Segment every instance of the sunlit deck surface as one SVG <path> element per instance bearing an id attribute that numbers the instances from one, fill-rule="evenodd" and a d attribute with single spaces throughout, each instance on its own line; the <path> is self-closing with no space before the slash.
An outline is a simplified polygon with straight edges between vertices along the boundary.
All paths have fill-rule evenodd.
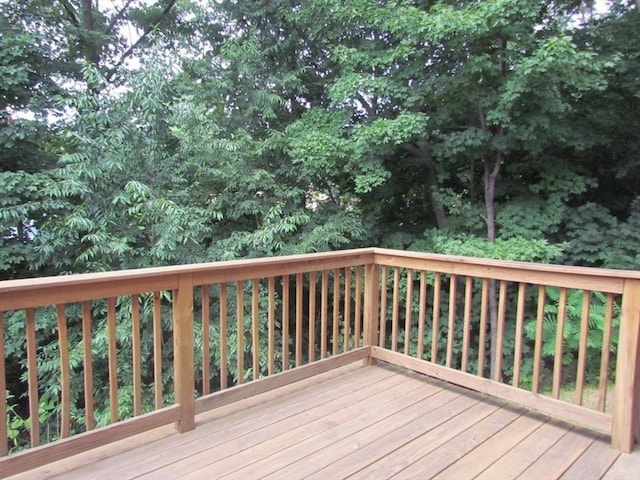
<path id="1" fill-rule="evenodd" d="M 198 415 L 195 430 L 182 434 L 167 426 L 42 467 L 11 478 L 30 479 L 183 479 L 258 478 L 281 479 L 395 478 L 500 479 L 517 478 L 538 479 L 640 479 L 640 450 L 626 455 L 611 449 L 607 437 L 515 407 L 498 400 L 381 362 L 369 367 L 358 362 Z"/>

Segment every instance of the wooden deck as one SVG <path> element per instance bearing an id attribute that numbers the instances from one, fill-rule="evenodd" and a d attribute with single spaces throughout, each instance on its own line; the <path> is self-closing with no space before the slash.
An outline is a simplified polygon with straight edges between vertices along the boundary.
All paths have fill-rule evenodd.
<path id="1" fill-rule="evenodd" d="M 371 367 L 357 363 L 198 415 L 195 430 L 180 435 L 167 426 L 12 477 L 16 479 L 247 479 L 261 478 L 276 479 L 401 478 L 476 479 L 640 479 L 640 451 L 622 454 L 609 448 L 609 438 L 508 405 L 504 402 L 382 363 Z"/>

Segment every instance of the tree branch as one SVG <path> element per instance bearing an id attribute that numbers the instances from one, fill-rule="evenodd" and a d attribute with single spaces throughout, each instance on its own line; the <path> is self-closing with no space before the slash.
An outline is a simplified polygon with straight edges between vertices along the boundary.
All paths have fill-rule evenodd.
<path id="1" fill-rule="evenodd" d="M 79 21 L 75 11 L 72 5 L 66 0 L 59 0 L 63 7 L 66 11 L 69 17 L 70 22 L 77 28 L 81 28 L 81 25 Z"/>
<path id="2" fill-rule="evenodd" d="M 125 4 L 114 16 L 107 27 L 105 34 L 108 35 L 111 33 L 117 22 L 123 18 L 129 7 L 134 0 L 128 0 Z"/>
<path id="3" fill-rule="evenodd" d="M 177 0 L 170 0 L 168 4 L 155 21 L 149 24 L 137 41 L 126 50 L 118 61 L 109 71 L 106 76 L 108 82 L 110 82 L 113 78 L 116 72 L 133 53 L 147 38 L 153 29 L 158 26 L 161 21 L 165 18 L 174 6 Z"/>
<path id="4" fill-rule="evenodd" d="M 362 95 L 358 92 L 357 94 L 356 92 L 356 98 L 362 106 L 366 111 L 369 116 L 374 117 L 376 116 L 376 112 L 374 107 L 367 102 Z"/>

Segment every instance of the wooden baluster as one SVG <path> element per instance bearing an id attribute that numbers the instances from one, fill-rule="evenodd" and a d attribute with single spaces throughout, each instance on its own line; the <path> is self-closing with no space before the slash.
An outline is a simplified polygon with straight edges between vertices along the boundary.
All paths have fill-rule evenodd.
<path id="1" fill-rule="evenodd" d="M 379 277 L 377 264 L 367 264 L 365 268 L 364 303 L 363 322 L 363 329 L 364 345 L 370 346 L 374 346 L 378 339 L 378 316 L 379 308 L 378 304 L 379 294 Z M 368 357 L 365 362 L 369 366 L 372 362 L 371 357 Z"/>
<path id="2" fill-rule="evenodd" d="M 355 266 L 355 312 L 354 335 L 354 345 L 356 348 L 362 345 L 362 332 L 361 328 L 363 319 L 362 316 L 362 266 Z"/>
<path id="3" fill-rule="evenodd" d="M 31 439 L 31 447 L 37 447 L 40 443 L 39 407 L 38 388 L 37 359 L 36 344 L 35 310 L 29 307 L 26 311 L 26 331 L 27 359 L 29 411 L 29 417 L 31 421 L 30 435 Z"/>
<path id="4" fill-rule="evenodd" d="M 259 362 L 260 358 L 259 337 L 259 287 L 260 289 L 259 279 L 254 279 L 252 283 L 252 371 L 254 380 L 260 377 L 260 367 Z"/>
<path id="5" fill-rule="evenodd" d="M 558 400 L 560 391 L 561 383 L 562 367 L 563 345 L 564 329 L 566 317 L 567 288 L 560 288 L 556 334 L 554 362 L 552 396 Z"/>
<path id="6" fill-rule="evenodd" d="M 296 339 L 295 343 L 296 357 L 296 367 L 301 366 L 303 361 L 302 351 L 303 337 L 302 325 L 303 307 L 303 290 L 304 286 L 303 281 L 303 274 L 299 272 L 296 276 L 296 320 L 295 318 L 296 326 Z"/>
<path id="7" fill-rule="evenodd" d="M 153 352 L 154 374 L 154 401 L 155 409 L 157 410 L 163 407 L 163 387 L 162 364 L 162 325 L 161 302 L 161 294 L 159 291 L 153 293 Z"/>
<path id="8" fill-rule="evenodd" d="M 289 320 L 290 294 L 289 290 L 290 286 L 290 280 L 289 275 L 284 275 L 282 279 L 282 371 L 288 370 L 290 353 L 289 351 L 290 345 Z"/>
<path id="9" fill-rule="evenodd" d="M 540 386 L 540 374 L 542 354 L 542 348 L 544 341 L 544 318 L 546 298 L 546 287 L 540 284 L 538 291 L 538 295 L 536 328 L 534 350 L 534 359 L 533 372 L 532 393 L 538 393 Z"/>
<path id="10" fill-rule="evenodd" d="M 333 313 L 332 336 L 332 355 L 336 355 L 339 351 L 338 347 L 339 337 L 339 317 L 340 295 L 340 269 L 333 269 Z"/>
<path id="11" fill-rule="evenodd" d="M 274 373 L 275 365 L 275 277 L 269 277 L 268 280 L 268 350 L 268 375 L 272 375 Z"/>
<path id="12" fill-rule="evenodd" d="M 591 292 L 586 290 L 583 293 L 582 304 L 579 347 L 578 358 L 578 363 L 576 383 L 575 399 L 574 403 L 582 406 L 583 400 L 583 393 L 586 368 L 586 359 L 587 341 L 589 322 L 589 316 L 591 297 Z"/>
<path id="13" fill-rule="evenodd" d="M 425 325 L 426 303 L 426 271 L 420 271 L 420 283 L 419 306 L 418 334 L 417 353 L 416 357 L 423 360 L 424 352 L 424 329 Z"/>
<path id="14" fill-rule="evenodd" d="M 118 405 L 117 363 L 116 338 L 116 298 L 107 298 L 107 321 L 108 343 L 108 361 L 109 383 L 110 411 L 111 423 L 115 423 L 119 420 Z"/>
<path id="15" fill-rule="evenodd" d="M 386 330 L 387 316 L 386 318 L 387 310 L 387 266 L 381 266 L 381 286 L 380 309 L 380 325 L 379 346 L 385 349 L 386 345 Z"/>
<path id="16" fill-rule="evenodd" d="M 0 457 L 8 455 L 8 442 L 7 419 L 6 379 L 5 355 L 4 340 L 4 313 L 0 310 Z"/>
<path id="17" fill-rule="evenodd" d="M 503 345 L 504 341 L 504 329 L 506 312 L 507 294 L 507 287 L 508 285 L 506 281 L 501 281 L 500 284 L 498 306 L 497 331 L 496 342 L 496 351 L 495 370 L 493 378 L 494 381 L 501 381 L 502 379 Z"/>
<path id="18" fill-rule="evenodd" d="M 58 304 L 56 307 L 56 313 L 58 329 L 58 337 L 60 357 L 61 402 L 61 412 L 60 437 L 64 438 L 69 437 L 71 416 L 70 409 L 71 405 L 70 398 L 70 370 L 68 340 L 67 323 L 64 305 Z"/>
<path id="19" fill-rule="evenodd" d="M 219 307 L 220 321 L 220 389 L 226 389 L 228 385 L 228 302 L 227 284 L 223 283 L 219 285 L 220 301 Z"/>
<path id="20" fill-rule="evenodd" d="M 210 393 L 210 385 L 211 381 L 210 366 L 211 361 L 210 346 L 210 310 L 209 285 L 202 285 L 201 289 L 202 303 L 202 316 L 201 320 L 202 336 L 202 390 L 203 395 Z"/>
<path id="21" fill-rule="evenodd" d="M 441 273 L 437 272 L 434 279 L 434 294 L 433 307 L 432 330 L 431 361 L 438 364 L 438 346 L 439 332 L 440 312 L 441 290 Z"/>
<path id="22" fill-rule="evenodd" d="M 463 372 L 467 372 L 468 366 L 470 328 L 472 307 L 472 297 L 473 277 L 467 276 L 465 280 L 465 300 L 464 309 L 463 332 L 462 357 L 461 364 L 461 369 Z"/>
<path id="23" fill-rule="evenodd" d="M 87 431 L 91 430 L 95 427 L 94 404 L 93 379 L 92 362 L 92 335 L 91 326 L 92 320 L 91 309 L 91 305 L 89 301 L 85 301 L 82 305 L 83 354 L 84 376 L 83 374 L 84 386 L 85 422 Z"/>
<path id="24" fill-rule="evenodd" d="M 605 309 L 605 321 L 603 329 L 603 337 L 601 354 L 598 401 L 598 410 L 604 412 L 606 409 L 606 403 L 608 380 L 608 376 L 612 325 L 613 307 L 613 294 L 609 293 L 607 297 Z"/>
<path id="25" fill-rule="evenodd" d="M 477 375 L 484 378 L 484 371 L 486 351 L 486 341 L 487 321 L 488 303 L 489 279 L 483 277 L 482 281 L 481 296 L 479 343 L 478 350 L 478 364 Z"/>
<path id="26" fill-rule="evenodd" d="M 626 453 L 632 452 L 635 440 L 640 438 L 640 305 L 640 280 L 632 279 L 625 279 L 623 287 L 619 339 L 617 352 L 615 398 L 615 403 L 612 415 L 612 447 Z"/>
<path id="27" fill-rule="evenodd" d="M 451 368 L 453 357 L 453 345 L 455 334 L 456 305 L 457 285 L 457 275 L 451 275 L 450 278 L 449 303 L 449 311 L 447 341 L 446 366 Z"/>
<path id="28" fill-rule="evenodd" d="M 404 347 L 404 354 L 409 356 L 411 334 L 412 312 L 413 281 L 413 272 L 411 269 L 407 269 L 407 288 L 405 306 L 405 324 Z"/>
<path id="29" fill-rule="evenodd" d="M 309 274 L 309 312 L 308 357 L 308 362 L 313 362 L 315 359 L 315 321 L 316 299 L 316 275 L 314 271 Z"/>
<path id="30" fill-rule="evenodd" d="M 514 356 L 513 379 L 513 386 L 518 388 L 520 383 L 522 347 L 523 327 L 525 311 L 526 289 L 526 283 L 519 283 L 516 316 L 516 330 L 515 337 Z"/>
<path id="31" fill-rule="evenodd" d="M 397 349 L 398 323 L 399 311 L 399 268 L 394 266 L 393 285 L 392 308 L 392 327 L 391 350 L 395 352 Z"/>
<path id="32" fill-rule="evenodd" d="M 142 415 L 142 386 L 141 345 L 139 300 L 139 296 L 134 294 L 131 298 L 132 335 L 132 348 L 133 402 L 134 416 Z"/>
<path id="33" fill-rule="evenodd" d="M 236 285 L 236 301 L 237 333 L 237 344 L 236 348 L 237 358 L 237 383 L 240 384 L 244 383 L 244 290 L 243 292 L 244 284 L 240 280 Z"/>
<path id="34" fill-rule="evenodd" d="M 320 356 L 322 360 L 327 357 L 327 339 L 328 331 L 327 333 L 328 297 L 328 271 L 323 269 L 321 277 L 321 321 Z"/>
<path id="35" fill-rule="evenodd" d="M 194 290 L 192 274 L 181 274 L 178 278 L 178 289 L 174 291 L 173 304 L 173 336 L 174 358 L 174 394 L 175 402 L 180 408 L 180 415 L 175 427 L 180 434 L 195 429 L 195 400 L 194 396 L 195 376 L 194 368 L 195 364 L 194 345 L 194 319 L 193 315 L 194 305 Z"/>
<path id="36" fill-rule="evenodd" d="M 351 322 L 351 267 L 346 267 L 345 270 L 344 302 L 344 352 L 350 350 Z"/>

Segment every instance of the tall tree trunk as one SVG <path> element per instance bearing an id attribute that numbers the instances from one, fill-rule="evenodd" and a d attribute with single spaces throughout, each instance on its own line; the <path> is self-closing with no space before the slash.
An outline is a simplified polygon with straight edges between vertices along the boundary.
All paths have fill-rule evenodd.
<path id="1" fill-rule="evenodd" d="M 496 237 L 495 210 L 495 191 L 496 181 L 502 164 L 504 160 L 504 156 L 502 152 L 496 152 L 495 163 L 492 167 L 489 162 L 484 161 L 484 189 L 485 211 L 485 218 L 487 229 L 487 242 L 494 242 Z M 498 332 L 497 317 L 497 297 L 496 284 L 495 280 L 491 280 L 489 286 L 489 298 L 490 338 L 490 363 L 491 377 L 496 378 L 500 376 L 500 372 L 495 371 L 497 355 L 502 353 L 497 351 L 496 341 Z M 501 136 L 505 134 L 501 128 L 497 134 Z"/>
<path id="2" fill-rule="evenodd" d="M 438 195 L 438 187 L 437 178 L 435 170 L 432 166 L 429 166 L 426 180 L 429 196 L 432 206 L 438 229 L 443 229 L 446 224 L 446 213 L 443 205 Z"/>

